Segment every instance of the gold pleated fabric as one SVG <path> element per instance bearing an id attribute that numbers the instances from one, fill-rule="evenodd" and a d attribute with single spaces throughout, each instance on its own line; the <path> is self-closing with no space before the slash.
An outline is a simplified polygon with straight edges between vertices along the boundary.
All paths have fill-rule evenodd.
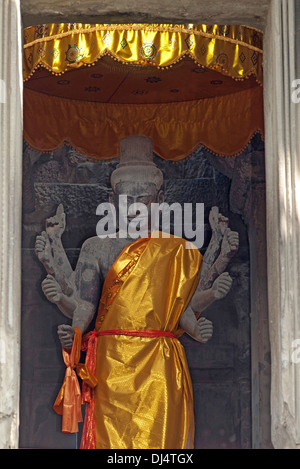
<path id="1" fill-rule="evenodd" d="M 192 386 L 184 350 L 177 338 L 163 337 L 145 337 L 121 335 L 109 335 L 98 337 L 96 373 L 98 384 L 95 389 L 95 412 L 96 448 L 127 449 L 176 449 L 193 448 L 194 426 Z M 184 240 L 170 236 L 170 238 L 153 238 L 141 239 L 125 248 L 113 266 L 105 283 L 96 326 L 96 330 L 147 330 L 167 331 L 179 335 L 178 322 L 198 283 L 202 256 L 197 249 L 187 249 Z M 126 265 L 130 271 L 124 278 L 118 274 L 126 271 Z M 117 284 L 117 295 L 112 293 Z M 107 307 L 107 296 L 110 300 Z"/>
<path id="2" fill-rule="evenodd" d="M 98 24 L 94 25 L 77 23 L 71 24 L 47 24 L 27 27 L 24 31 L 24 80 L 30 78 L 36 69 L 41 66 L 56 74 L 61 74 L 68 70 L 93 64 L 103 56 L 108 55 L 125 64 L 144 65 L 153 65 L 157 67 L 170 67 L 179 61 L 184 55 L 188 55 L 194 59 L 196 63 L 222 72 L 238 80 L 255 75 L 258 82 L 262 84 L 262 53 L 263 33 L 259 30 L 250 27 L 233 25 L 153 24 Z"/>

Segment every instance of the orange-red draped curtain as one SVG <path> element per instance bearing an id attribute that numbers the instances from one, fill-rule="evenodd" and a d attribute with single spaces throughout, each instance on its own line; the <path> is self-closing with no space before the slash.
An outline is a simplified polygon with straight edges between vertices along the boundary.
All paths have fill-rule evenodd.
<path id="1" fill-rule="evenodd" d="M 175 160 L 183 158 L 201 143 L 216 153 L 222 155 L 231 155 L 241 152 L 256 131 L 263 132 L 262 88 L 258 87 L 230 95 L 196 101 L 160 104 L 130 105 L 108 104 L 70 100 L 45 95 L 29 90 L 24 90 L 24 137 L 31 147 L 45 151 L 50 151 L 68 142 L 80 151 L 97 159 L 113 158 L 119 154 L 119 140 L 127 136 L 134 135 L 144 135 L 153 139 L 155 152 L 164 159 Z"/>
<path id="2" fill-rule="evenodd" d="M 29 145 L 41 151 L 51 151 L 67 142 L 94 159 L 108 159 L 118 155 L 120 139 L 130 135 L 144 135 L 153 139 L 155 153 L 166 159 L 177 160 L 184 157 L 200 144 L 219 155 L 229 156 L 241 152 L 255 132 L 263 133 L 262 52 L 262 33 L 255 29 L 242 26 L 194 25 L 112 25 L 51 24 L 30 27 L 24 30 L 24 80 L 26 84 L 24 92 L 24 137 Z M 111 56 L 117 65 L 140 68 L 145 66 L 154 70 L 169 70 L 186 57 L 195 62 L 195 66 L 232 80 L 232 91 L 227 81 L 226 93 L 211 94 L 208 86 L 203 97 L 191 99 L 186 91 L 184 100 L 177 99 L 151 102 L 149 98 L 138 104 L 138 96 L 134 102 L 127 100 L 111 102 L 94 99 L 71 99 L 44 93 L 38 85 L 42 80 L 33 80 L 42 68 L 49 75 L 60 75 L 94 65 L 107 55 Z M 95 92 L 100 88 L 91 85 L 85 91 Z M 152 74 L 147 80 L 151 80 L 162 81 Z M 190 77 L 184 86 L 188 91 Z M 244 86 L 248 79 L 249 85 L 252 78 L 251 86 Z M 239 89 L 237 83 L 245 83 Z M 216 85 L 219 80 L 211 80 Z"/>

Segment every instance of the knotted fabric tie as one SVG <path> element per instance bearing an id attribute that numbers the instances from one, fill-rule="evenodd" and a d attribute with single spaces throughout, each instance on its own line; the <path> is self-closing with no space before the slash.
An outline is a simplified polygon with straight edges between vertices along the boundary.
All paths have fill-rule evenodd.
<path id="1" fill-rule="evenodd" d="M 96 359 L 97 341 L 99 336 L 112 335 L 119 335 L 145 337 L 153 338 L 156 337 L 161 337 L 178 338 L 175 334 L 167 331 L 151 330 L 134 330 L 122 329 L 98 331 L 94 330 L 85 335 L 81 344 L 82 335 L 79 328 L 74 327 L 75 333 L 72 348 L 70 352 L 63 348 L 62 353 L 66 368 L 64 381 L 53 406 L 56 413 L 62 416 L 62 431 L 66 433 L 74 433 L 78 432 L 78 423 L 82 421 L 81 405 L 82 401 L 80 388 L 76 373 L 83 381 L 83 402 L 90 403 L 94 408 L 94 395 L 93 390 L 97 384 L 97 378 L 94 376 L 96 368 Z M 86 351 L 86 364 L 79 363 L 80 355 L 81 350 Z"/>
<path id="2" fill-rule="evenodd" d="M 80 387 L 75 370 L 76 369 L 78 375 L 91 387 L 95 387 L 97 383 L 97 380 L 86 366 L 86 365 L 78 363 L 80 358 L 81 348 L 81 332 L 79 328 L 74 327 L 75 333 L 72 348 L 70 352 L 63 348 L 62 353 L 66 368 L 64 380 L 53 407 L 56 413 L 62 416 L 62 431 L 68 433 L 74 433 L 78 432 L 78 423 L 82 422 L 81 403 L 81 392 Z"/>

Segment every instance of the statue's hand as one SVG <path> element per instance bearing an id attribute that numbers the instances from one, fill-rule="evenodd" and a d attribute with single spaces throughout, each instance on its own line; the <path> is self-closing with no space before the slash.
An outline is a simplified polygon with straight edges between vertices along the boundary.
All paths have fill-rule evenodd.
<path id="1" fill-rule="evenodd" d="M 56 281 L 52 275 L 47 275 L 47 276 L 42 283 L 42 289 L 44 294 L 49 301 L 56 304 L 57 303 L 62 299 L 62 290 L 60 286 L 57 281 Z"/>
<path id="2" fill-rule="evenodd" d="M 211 339 L 213 332 L 213 323 L 207 319 L 201 316 L 198 320 L 194 330 L 193 336 L 198 342 L 205 343 L 209 340 Z"/>
<path id="3" fill-rule="evenodd" d="M 51 240 L 55 238 L 61 238 L 62 235 L 65 229 L 66 223 L 66 219 L 63 206 L 64 205 L 60 204 L 57 209 L 56 214 L 52 217 L 51 217 L 46 220 L 46 231 L 48 235 Z"/>
<path id="4" fill-rule="evenodd" d="M 227 217 L 223 216 L 219 211 L 218 207 L 214 206 L 216 207 L 212 207 L 212 208 L 209 215 L 209 223 L 211 228 L 213 232 L 221 237 L 223 236 L 228 226 L 229 221 Z"/>
<path id="5" fill-rule="evenodd" d="M 212 286 L 212 290 L 214 298 L 217 300 L 224 298 L 227 295 L 231 288 L 232 284 L 232 279 L 229 274 L 228 272 L 224 272 L 215 280 Z"/>
<path id="6" fill-rule="evenodd" d="M 47 233 L 44 230 L 41 234 L 36 237 L 35 248 L 35 252 L 40 262 L 44 264 L 46 267 L 50 267 L 52 259 L 51 248 L 49 240 Z"/>
<path id="7" fill-rule="evenodd" d="M 224 235 L 221 246 L 221 255 L 226 258 L 231 259 L 237 251 L 239 246 L 239 234 L 236 232 L 230 230 L 230 228 L 227 228 L 224 234 Z"/>
<path id="8" fill-rule="evenodd" d="M 72 348 L 74 337 L 75 332 L 73 327 L 68 325 L 59 325 L 57 331 L 62 347 L 69 351 L 69 350 L 73 349 Z"/>

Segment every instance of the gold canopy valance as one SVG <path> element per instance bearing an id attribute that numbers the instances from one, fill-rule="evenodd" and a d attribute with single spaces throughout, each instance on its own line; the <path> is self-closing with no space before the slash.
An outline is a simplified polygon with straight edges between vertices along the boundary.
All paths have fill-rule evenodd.
<path id="1" fill-rule="evenodd" d="M 262 32 L 251 27 L 226 25 L 148 25 L 142 24 L 120 25 L 93 25 L 77 24 L 48 24 L 29 27 L 24 30 L 24 136 L 31 146 L 43 151 L 50 151 L 67 141 L 94 158 L 102 159 L 117 156 L 119 138 L 137 133 L 153 138 L 155 151 L 165 159 L 179 159 L 190 153 L 197 145 L 202 144 L 221 155 L 231 155 L 240 152 L 255 132 L 263 133 L 262 88 Z"/>
<path id="2" fill-rule="evenodd" d="M 236 79 L 245 79 L 251 75 L 255 76 L 258 82 L 262 84 L 262 32 L 245 26 L 223 25 L 149 25 L 142 24 L 120 25 L 56 24 L 47 24 L 26 28 L 24 32 L 24 79 L 27 80 L 38 67 L 42 66 L 54 73 L 59 74 L 84 65 L 91 65 L 104 55 L 110 55 L 123 63 L 145 65 L 153 65 L 157 67 L 169 67 L 175 64 L 184 56 L 188 55 L 200 65 L 220 71 Z"/>

